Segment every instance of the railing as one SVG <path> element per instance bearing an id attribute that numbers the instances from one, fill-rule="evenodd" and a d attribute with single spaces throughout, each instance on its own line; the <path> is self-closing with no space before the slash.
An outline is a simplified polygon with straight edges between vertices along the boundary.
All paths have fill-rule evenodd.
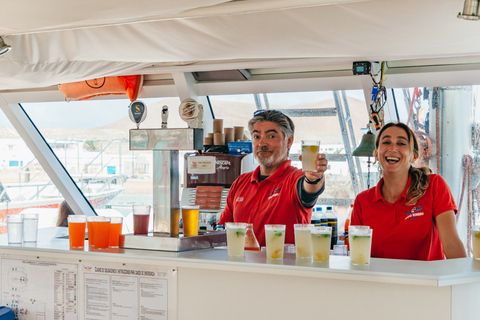
<path id="1" fill-rule="evenodd" d="M 107 145 L 101 148 L 92 160 L 91 159 L 80 172 L 80 156 L 79 152 L 80 144 L 90 140 L 56 140 L 50 144 L 63 146 L 65 151 L 64 160 L 64 166 L 66 166 L 67 160 L 67 145 L 74 143 L 78 146 L 77 154 L 78 170 L 81 176 L 75 180 L 82 192 L 86 192 L 90 185 L 102 183 L 102 187 L 95 189 L 96 193 L 111 189 L 111 184 L 115 179 L 122 186 L 127 177 L 121 173 L 121 143 L 119 146 L 119 156 L 111 156 L 105 164 L 103 157 L 109 147 L 115 142 L 123 143 L 127 139 L 113 139 L 111 140 L 99 140 L 93 142 L 99 142 L 108 141 Z M 55 185 L 50 181 L 45 179 L 46 173 L 42 170 L 31 170 L 32 167 L 38 165 L 36 158 L 33 158 L 24 165 L 18 171 L 18 184 L 5 185 L 4 189 L 0 189 L 0 202 L 33 200 L 45 197 L 45 193 L 50 193 L 49 197 L 56 196 L 61 196 L 57 190 L 55 196 L 53 190 L 48 190 Z M 103 171 L 114 161 L 119 161 L 120 170 L 120 174 L 102 176 Z M 86 171 L 98 165 L 98 160 L 100 156 L 101 161 L 99 169 L 94 173 L 87 177 L 84 176 Z"/>

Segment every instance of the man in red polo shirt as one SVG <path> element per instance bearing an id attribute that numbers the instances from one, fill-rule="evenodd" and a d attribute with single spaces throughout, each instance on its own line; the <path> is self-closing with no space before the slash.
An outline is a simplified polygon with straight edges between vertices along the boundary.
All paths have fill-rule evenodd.
<path id="1" fill-rule="evenodd" d="M 286 224 L 285 242 L 294 244 L 294 224 L 310 223 L 312 211 L 318 197 L 324 191 L 324 172 L 326 171 L 328 162 L 324 154 L 318 154 L 317 159 L 317 172 L 305 172 L 292 166 L 288 159 L 289 151 L 294 139 L 294 125 L 291 119 L 279 111 L 273 110 L 257 110 L 248 125 L 252 138 L 254 155 L 260 165 L 252 172 L 241 175 L 232 185 L 229 192 L 226 205 L 219 219 L 219 225 L 228 222 L 240 222 L 253 223 L 254 232 L 261 246 L 265 246 L 264 224 Z"/>

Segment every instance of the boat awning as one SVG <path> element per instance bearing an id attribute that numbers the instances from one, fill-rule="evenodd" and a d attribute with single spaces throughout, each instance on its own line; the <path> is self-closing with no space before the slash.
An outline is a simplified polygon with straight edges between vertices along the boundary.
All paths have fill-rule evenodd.
<path id="1" fill-rule="evenodd" d="M 44 87 L 106 76 L 146 74 L 153 70 L 168 70 L 181 66 L 193 71 L 205 69 L 211 64 L 238 62 L 239 67 L 250 62 L 277 61 L 281 67 L 281 61 L 295 59 L 312 61 L 324 65 L 339 64 L 362 60 L 372 61 L 422 59 L 440 57 L 477 56 L 480 52 L 480 25 L 456 18 L 463 5 L 462 1 L 410 0 L 248 0 L 240 1 L 206 0 L 160 1 L 148 0 L 128 1 L 124 0 L 84 1 L 40 0 L 19 3 L 7 0 L 0 0 L 3 15 L 0 21 L 0 35 L 12 47 L 11 51 L 0 57 L 0 90 Z"/>

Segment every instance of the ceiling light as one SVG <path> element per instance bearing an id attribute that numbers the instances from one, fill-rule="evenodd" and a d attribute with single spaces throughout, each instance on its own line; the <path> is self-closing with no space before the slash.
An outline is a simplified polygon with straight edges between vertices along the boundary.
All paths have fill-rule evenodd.
<path id="1" fill-rule="evenodd" d="M 463 13 L 458 12 L 460 13 L 457 15 L 457 18 L 468 20 L 479 20 L 478 14 L 478 10 L 479 0 L 465 0 L 464 4 Z"/>
<path id="2" fill-rule="evenodd" d="M 0 55 L 2 55 L 8 52 L 9 50 L 10 52 L 11 46 L 6 44 L 3 39 L 4 38 L 0 37 Z"/>

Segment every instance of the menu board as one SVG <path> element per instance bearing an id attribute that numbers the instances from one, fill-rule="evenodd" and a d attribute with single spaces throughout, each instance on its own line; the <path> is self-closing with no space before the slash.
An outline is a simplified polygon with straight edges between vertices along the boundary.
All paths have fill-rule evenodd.
<path id="1" fill-rule="evenodd" d="M 159 270 L 153 267 L 149 268 L 137 265 L 133 268 L 120 265 L 82 265 L 82 271 L 84 284 L 85 308 L 85 320 L 123 319 L 161 320 L 176 319 L 175 308 L 169 308 L 169 305 L 176 305 L 175 294 L 176 287 L 171 280 L 175 271 L 171 269 L 165 270 Z"/>
<path id="2" fill-rule="evenodd" d="M 24 320 L 76 320 L 80 319 L 91 320 L 117 319 L 170 320 L 177 318 L 177 298 L 176 269 L 138 264 L 98 262 L 94 264 L 80 263 L 62 263 L 53 261 L 1 258 L 1 305 L 7 306 L 13 309 L 15 313 L 15 319 Z"/>
<path id="3" fill-rule="evenodd" d="M 78 319 L 78 264 L 73 264 L 52 262 L 33 260 L 11 259 L 3 258 L 1 268 L 1 277 L 2 305 L 12 308 L 15 312 L 15 319 L 51 319 L 55 320 L 60 319 L 71 320 Z"/>

